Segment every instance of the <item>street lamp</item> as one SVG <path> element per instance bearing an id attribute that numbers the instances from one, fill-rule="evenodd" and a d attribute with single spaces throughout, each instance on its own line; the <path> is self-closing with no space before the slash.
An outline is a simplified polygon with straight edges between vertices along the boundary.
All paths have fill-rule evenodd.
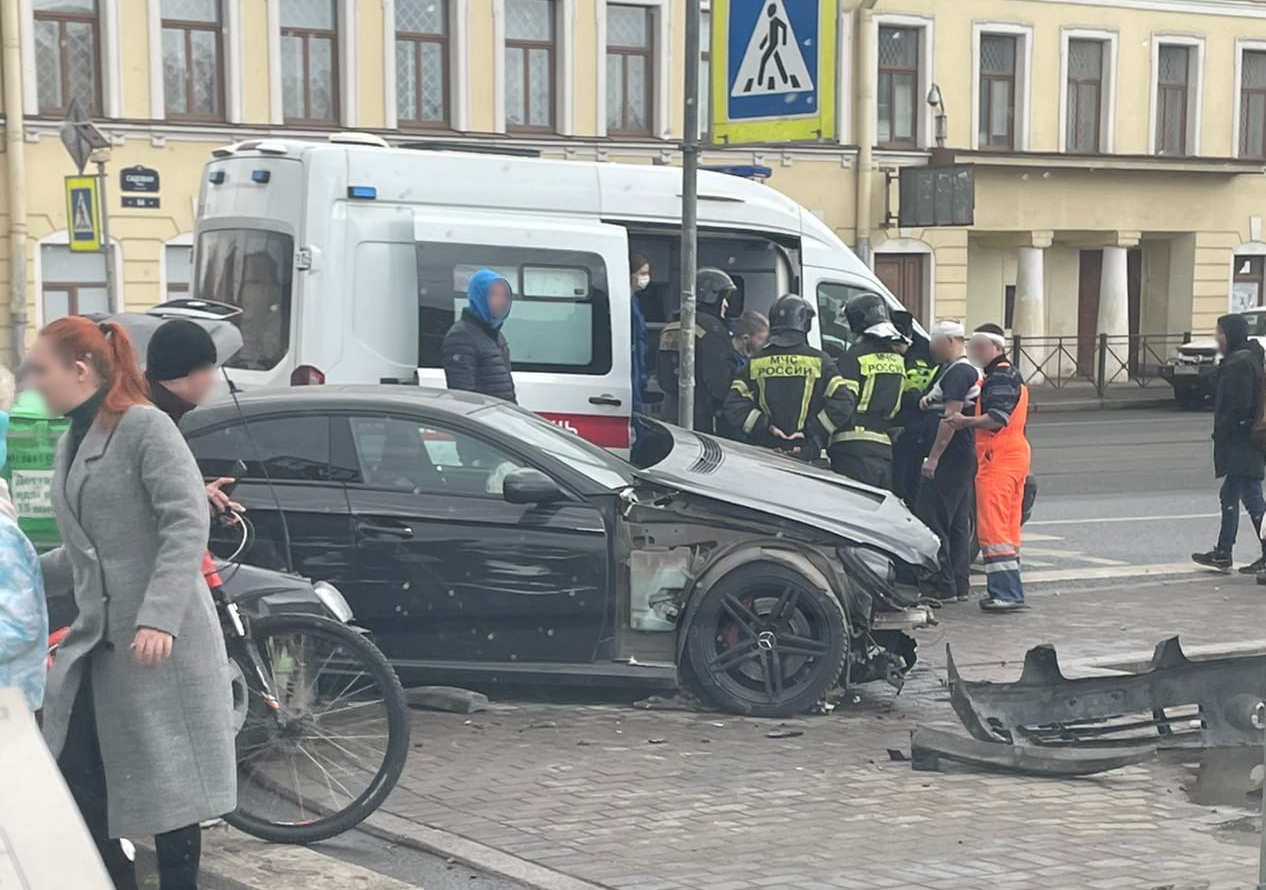
<path id="1" fill-rule="evenodd" d="M 935 117 L 935 137 L 938 148 L 944 148 L 947 137 L 948 120 L 941 90 L 938 84 L 933 83 L 927 96 L 927 104 L 938 111 Z"/>

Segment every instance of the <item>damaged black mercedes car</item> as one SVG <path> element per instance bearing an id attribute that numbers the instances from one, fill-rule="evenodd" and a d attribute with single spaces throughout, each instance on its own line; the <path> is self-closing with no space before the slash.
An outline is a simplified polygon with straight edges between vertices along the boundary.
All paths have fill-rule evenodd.
<path id="1" fill-rule="evenodd" d="M 476 395 L 404 386 L 299 388 L 254 393 L 189 414 L 182 425 L 206 475 L 241 475 L 234 497 L 246 507 L 254 531 L 246 562 L 289 569 L 336 585 L 406 683 L 456 682 L 480 687 L 495 682 L 692 687 L 720 708 L 763 717 L 807 711 L 837 686 L 883 679 L 898 685 L 916 657 L 910 630 L 931 620 L 912 582 L 936 563 L 937 539 L 891 495 L 790 459 L 646 420 L 638 467 L 520 408 Z"/>

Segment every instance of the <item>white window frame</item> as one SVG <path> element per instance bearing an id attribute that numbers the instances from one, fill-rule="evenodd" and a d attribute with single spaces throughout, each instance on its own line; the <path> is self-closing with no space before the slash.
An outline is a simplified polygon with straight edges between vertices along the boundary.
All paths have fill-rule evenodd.
<path id="1" fill-rule="evenodd" d="M 1067 136 L 1069 105 L 1068 79 L 1069 75 L 1070 45 L 1073 41 L 1097 41 L 1104 44 L 1104 56 L 1101 83 L 1100 124 L 1098 152 L 1105 154 L 1116 153 L 1116 123 L 1119 52 L 1119 35 L 1117 31 L 1083 28 L 1063 28 L 1061 35 L 1059 128 L 1059 152 L 1064 153 L 1069 151 Z"/>
<path id="2" fill-rule="evenodd" d="M 243 123 L 242 69 L 243 65 L 241 0 L 221 0 L 221 22 L 222 70 L 220 74 L 223 80 L 226 122 L 231 123 Z M 162 39 L 162 0 L 148 0 L 149 72 L 151 119 L 163 121 L 166 117 L 166 104 Z"/>
<path id="3" fill-rule="evenodd" d="M 159 257 L 159 268 L 160 302 L 165 302 L 168 297 L 168 273 L 166 259 L 166 251 L 168 247 L 188 247 L 192 251 L 194 244 L 194 232 L 184 232 L 164 242 Z M 192 296 L 192 290 L 194 271 L 191 265 L 190 296 Z"/>
<path id="4" fill-rule="evenodd" d="M 1203 97 L 1206 50 L 1206 42 L 1203 37 L 1186 34 L 1153 33 L 1150 42 L 1151 61 L 1148 148 L 1149 156 L 1158 154 L 1157 137 L 1159 81 L 1159 54 L 1162 46 L 1184 46 L 1192 49 L 1189 76 L 1186 143 L 1187 149 L 1186 156 L 1200 156 L 1202 152 Z M 1238 107 L 1239 98 L 1237 89 L 1235 102 Z M 1238 148 L 1238 134 L 1235 141 Z"/>
<path id="5" fill-rule="evenodd" d="M 935 143 L 935 110 L 927 103 L 926 99 L 934 82 L 935 48 L 935 18 L 930 16 L 885 13 L 874 15 L 874 31 L 869 37 L 876 49 L 871 55 L 875 60 L 874 70 L 869 73 L 872 93 L 876 98 L 874 105 L 873 132 L 878 143 L 878 75 L 879 71 L 878 40 L 880 29 L 885 27 L 920 30 L 919 80 L 916 86 L 915 100 L 922 112 L 917 115 L 917 130 L 914 149 L 927 149 Z"/>
<path id="6" fill-rule="evenodd" d="M 555 7 L 555 42 L 557 50 L 556 79 L 554 87 L 557 92 L 554 103 L 558 118 L 556 122 L 557 135 L 570 136 L 575 134 L 574 91 L 575 69 L 575 38 L 576 0 L 553 0 Z M 505 109 L 506 77 L 505 64 L 506 34 L 505 0 L 493 0 L 494 44 L 494 132 L 502 134 L 507 132 Z M 548 138 L 548 134 L 541 133 L 541 137 Z M 602 45 L 605 54 L 605 39 Z M 601 122 L 605 125 L 605 114 Z"/>
<path id="7" fill-rule="evenodd" d="M 469 56 L 467 44 L 469 37 L 469 0 L 448 0 L 447 43 L 448 50 L 447 83 L 450 128 L 455 131 L 467 131 L 470 126 Z M 398 89 L 395 62 L 396 45 L 395 7 L 397 0 L 382 0 L 384 20 L 383 49 L 384 79 L 384 116 L 387 129 L 398 129 L 399 121 L 396 94 Z"/>
<path id="8" fill-rule="evenodd" d="M 1245 52 L 1266 52 L 1266 40 L 1260 39 L 1237 38 L 1235 50 L 1236 54 L 1235 59 L 1234 91 L 1235 101 L 1232 127 L 1232 157 L 1239 159 L 1242 155 L 1240 137 L 1243 109 L 1242 93 L 1243 81 L 1243 64 Z"/>
<path id="9" fill-rule="evenodd" d="M 980 82 L 981 78 L 981 41 L 984 36 L 1015 36 L 1019 45 L 1015 83 L 1015 139 L 1011 151 L 1022 152 L 1030 150 L 1031 140 L 1034 29 L 1032 25 L 1013 22 L 978 21 L 973 23 L 972 40 L 972 105 L 971 146 L 973 150 L 981 150 L 979 137 L 981 102 Z"/>
<path id="10" fill-rule="evenodd" d="M 101 87 L 102 113 L 105 118 L 114 119 L 123 117 L 121 89 L 122 77 L 119 7 L 117 0 L 97 0 Z M 17 0 L 21 17 L 20 40 L 22 45 L 24 110 L 27 115 L 38 115 L 39 105 L 35 58 L 37 50 L 34 32 L 34 9 L 32 0 Z"/>
<path id="11" fill-rule="evenodd" d="M 649 139 L 667 139 L 671 137 L 671 72 L 672 32 L 671 28 L 672 6 L 669 0 L 599 0 L 596 10 L 597 24 L 597 136 L 602 137 L 608 136 L 606 95 L 607 79 L 606 65 L 608 5 L 640 6 L 652 9 L 652 21 L 654 29 L 652 62 L 654 82 L 654 115 Z M 700 89 L 707 89 L 706 85 L 701 84 Z M 705 132 L 708 128 L 701 122 Z"/>
<path id="12" fill-rule="evenodd" d="M 42 246 L 70 246 L 69 231 L 62 229 L 48 234 L 36 242 L 32 264 L 33 268 L 34 296 L 34 313 L 36 329 L 42 328 L 47 322 L 44 317 L 43 292 Z M 126 304 L 123 279 L 123 260 L 120 242 L 112 238 L 110 244 L 115 273 L 115 285 L 114 304 L 111 308 L 113 312 L 122 312 Z"/>
<path id="13" fill-rule="evenodd" d="M 336 0 L 336 16 L 339 94 L 339 118 L 332 125 L 355 128 L 359 120 L 357 73 L 358 61 L 357 48 L 357 27 L 360 0 Z M 273 126 L 284 126 L 284 102 L 282 78 L 281 17 L 281 0 L 267 0 L 267 14 L 269 66 L 270 122 Z"/>

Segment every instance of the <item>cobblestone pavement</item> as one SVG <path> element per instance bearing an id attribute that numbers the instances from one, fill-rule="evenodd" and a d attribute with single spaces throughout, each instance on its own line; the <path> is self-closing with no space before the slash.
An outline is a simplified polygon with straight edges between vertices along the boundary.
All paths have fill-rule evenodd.
<path id="1" fill-rule="evenodd" d="M 1193 781 L 1192 765 L 1166 760 L 1086 779 L 1062 781 L 1004 776 L 953 767 L 938 773 L 917 773 L 885 752 L 908 747 L 908 730 L 917 722 L 957 728 L 943 687 L 944 642 L 950 641 L 967 676 L 1014 679 L 1024 651 L 1036 642 L 1055 642 L 1066 659 L 1147 650 L 1170 632 L 1196 643 L 1223 643 L 1264 637 L 1265 591 L 1240 578 L 1211 577 L 1137 586 L 1035 592 L 1027 614 L 989 618 L 967 604 L 944 610 L 942 626 L 921 633 L 923 664 L 900 696 L 873 684 L 831 715 L 773 722 L 711 713 L 636 710 L 623 705 L 521 704 L 472 717 L 424 713 L 415 714 L 415 749 L 405 777 L 386 809 L 583 879 L 625 890 L 706 890 L 920 888 L 1058 888 L 1099 890 L 1169 888 L 1250 888 L 1256 885 L 1257 839 L 1252 799 L 1244 795 L 1235 805 L 1192 804 L 1182 790 Z"/>

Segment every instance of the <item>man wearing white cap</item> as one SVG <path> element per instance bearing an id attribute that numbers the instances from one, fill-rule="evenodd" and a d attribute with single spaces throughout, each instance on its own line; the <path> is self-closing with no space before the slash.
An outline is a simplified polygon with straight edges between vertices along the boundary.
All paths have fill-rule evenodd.
<path id="1" fill-rule="evenodd" d="M 980 603 L 982 609 L 989 612 L 1013 611 L 1026 608 L 1020 570 L 1020 539 L 1024 485 L 1030 466 L 1030 449 L 1025 434 L 1028 406 L 1028 390 L 1021 376 L 1005 355 L 1006 341 L 1003 329 L 993 323 L 978 327 L 969 341 L 968 349 L 974 363 L 983 369 L 984 377 L 974 416 L 961 413 L 945 418 L 953 428 L 975 430 L 978 467 L 976 478 L 977 532 L 986 569 L 987 594 Z"/>
<path id="2" fill-rule="evenodd" d="M 922 463 L 922 481 L 915 500 L 915 514 L 940 538 L 939 568 L 932 580 L 931 596 L 944 602 L 967 600 L 970 592 L 971 534 L 971 496 L 977 465 L 973 433 L 966 429 L 956 429 L 944 418 L 972 412 L 980 390 L 980 373 L 967 357 L 964 325 L 954 320 L 942 320 L 931 329 L 929 345 L 933 359 L 939 363 L 935 374 L 920 402 L 923 409 L 921 439 L 929 447 Z"/>

